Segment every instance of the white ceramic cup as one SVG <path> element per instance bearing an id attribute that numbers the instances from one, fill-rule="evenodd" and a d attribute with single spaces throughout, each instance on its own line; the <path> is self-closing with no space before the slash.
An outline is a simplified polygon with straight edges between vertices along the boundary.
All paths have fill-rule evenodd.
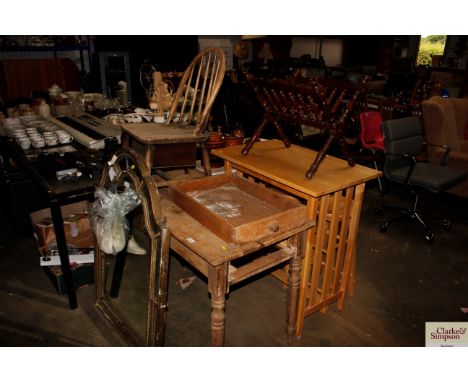
<path id="1" fill-rule="evenodd" d="M 17 130 L 13 132 L 13 136 L 16 138 L 25 137 L 27 137 L 27 135 L 25 131 L 23 130 Z"/>
<path id="2" fill-rule="evenodd" d="M 43 141 L 44 137 L 39 133 L 32 133 L 28 134 L 28 135 L 31 140 L 37 140 L 42 139 Z"/>
<path id="3" fill-rule="evenodd" d="M 53 146 L 58 144 L 58 138 L 56 137 L 46 137 L 45 140 L 48 146 Z"/>
<path id="4" fill-rule="evenodd" d="M 31 140 L 31 143 L 34 148 L 41 148 L 45 146 L 45 140 L 41 139 L 43 140 Z"/>
<path id="5" fill-rule="evenodd" d="M 154 122 L 157 123 L 164 123 L 165 121 L 165 117 L 163 116 L 154 116 Z"/>
<path id="6" fill-rule="evenodd" d="M 4 127 L 7 128 L 13 128 L 18 126 L 22 126 L 22 124 L 21 120 L 17 117 L 11 117 L 4 119 L 3 124 Z"/>
<path id="7" fill-rule="evenodd" d="M 69 143 L 73 141 L 73 136 L 69 135 L 66 135 L 62 134 L 57 136 L 61 144 L 64 144 Z"/>
<path id="8" fill-rule="evenodd" d="M 30 148 L 31 144 L 31 142 L 29 138 L 25 137 L 20 137 L 22 138 L 16 138 L 17 141 L 20 146 L 23 150 L 26 150 Z"/>

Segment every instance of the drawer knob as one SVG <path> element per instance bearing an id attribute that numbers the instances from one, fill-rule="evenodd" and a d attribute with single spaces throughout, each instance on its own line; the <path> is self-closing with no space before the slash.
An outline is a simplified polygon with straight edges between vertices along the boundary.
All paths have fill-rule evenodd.
<path id="1" fill-rule="evenodd" d="M 277 223 L 270 223 L 268 227 L 272 232 L 278 232 L 280 227 L 279 226 Z"/>

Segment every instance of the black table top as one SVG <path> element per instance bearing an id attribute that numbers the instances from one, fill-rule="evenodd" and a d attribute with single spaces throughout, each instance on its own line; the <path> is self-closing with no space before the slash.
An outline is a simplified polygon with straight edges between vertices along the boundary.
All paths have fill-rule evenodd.
<path id="1" fill-rule="evenodd" d="M 47 148 L 39 149 L 24 150 L 18 145 L 14 139 L 6 137 L 1 137 L 3 143 L 2 148 L 11 159 L 33 178 L 37 181 L 47 194 L 49 198 L 65 198 L 80 194 L 93 193 L 96 186 L 99 182 L 103 166 L 102 163 L 103 155 L 100 151 L 88 149 L 78 144 L 72 144 L 52 149 Z M 72 169 L 76 169 L 82 176 L 65 176 L 61 179 L 57 179 L 57 171 L 66 171 Z"/>

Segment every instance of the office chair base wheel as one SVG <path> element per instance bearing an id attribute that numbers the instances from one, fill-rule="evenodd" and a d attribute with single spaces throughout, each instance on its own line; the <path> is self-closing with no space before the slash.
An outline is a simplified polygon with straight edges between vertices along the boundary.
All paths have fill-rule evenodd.
<path id="1" fill-rule="evenodd" d="M 442 223 L 443 229 L 447 231 L 451 229 L 452 224 L 451 220 L 447 219 L 443 220 Z"/>
<path id="2" fill-rule="evenodd" d="M 387 222 L 384 223 L 379 226 L 379 228 L 380 232 L 385 233 L 387 232 L 389 225 L 389 223 Z"/>
<path id="3" fill-rule="evenodd" d="M 427 243 L 432 243 L 434 239 L 434 233 L 431 231 L 427 231 L 425 235 L 425 239 Z"/>

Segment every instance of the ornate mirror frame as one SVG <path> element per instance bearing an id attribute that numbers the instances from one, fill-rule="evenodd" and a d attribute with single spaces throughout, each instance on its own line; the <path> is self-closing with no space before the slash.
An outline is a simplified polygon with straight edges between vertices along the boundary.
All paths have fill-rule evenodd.
<path id="1" fill-rule="evenodd" d="M 103 314 L 119 331 L 131 346 L 162 346 L 164 342 L 165 323 L 167 307 L 167 298 L 169 247 L 170 236 L 164 217 L 161 212 L 158 189 L 150 171 L 139 154 L 131 149 L 117 151 L 104 169 L 99 186 L 106 189 L 113 187 L 117 189 L 127 183 L 134 189 L 140 198 L 144 221 L 144 229 L 150 241 L 148 259 L 149 274 L 147 298 L 145 339 L 142 339 L 135 329 L 119 312 L 106 288 L 106 281 L 108 277 L 115 277 L 106 265 L 106 258 L 107 254 L 100 250 L 95 237 L 95 283 L 97 299 L 96 304 Z M 115 256 L 126 255 L 125 249 Z M 117 259 L 114 264 L 118 263 Z"/>

